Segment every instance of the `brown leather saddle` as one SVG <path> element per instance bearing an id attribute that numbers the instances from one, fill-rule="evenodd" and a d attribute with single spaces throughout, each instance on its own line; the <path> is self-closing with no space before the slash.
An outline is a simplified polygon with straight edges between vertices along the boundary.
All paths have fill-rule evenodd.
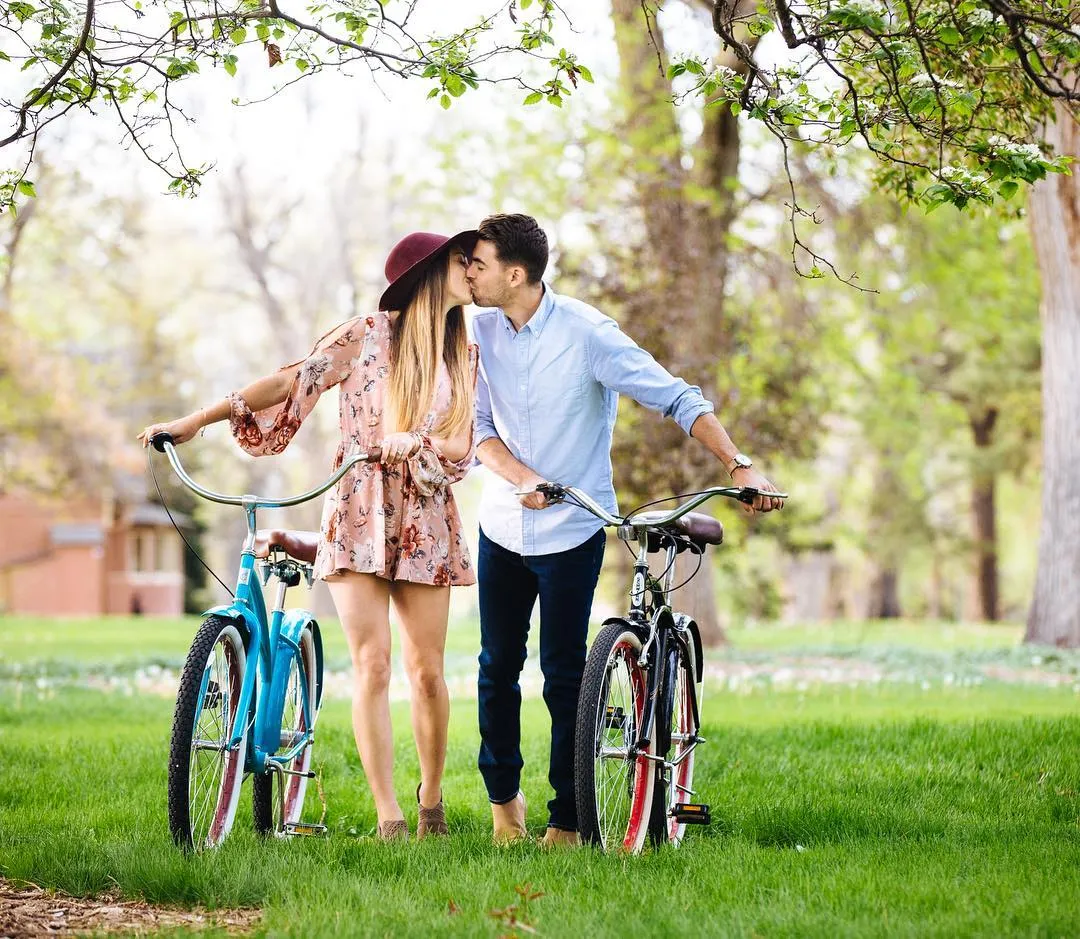
<path id="1" fill-rule="evenodd" d="M 271 548 L 276 547 L 282 550 L 289 556 L 304 563 L 313 564 L 315 560 L 320 537 L 320 533 L 312 531 L 290 530 L 260 530 L 256 533 L 255 546 L 255 557 L 264 558 L 269 556 Z"/>
<path id="2" fill-rule="evenodd" d="M 721 522 L 707 515 L 699 513 L 689 513 L 662 528 L 649 531 L 648 538 L 648 552 L 654 552 L 662 550 L 673 544 L 679 553 L 688 549 L 697 554 L 702 554 L 708 545 L 720 545 L 723 541 L 723 526 Z M 667 513 L 660 512 L 638 515 L 636 520 L 648 522 L 650 517 L 661 518 Z"/>

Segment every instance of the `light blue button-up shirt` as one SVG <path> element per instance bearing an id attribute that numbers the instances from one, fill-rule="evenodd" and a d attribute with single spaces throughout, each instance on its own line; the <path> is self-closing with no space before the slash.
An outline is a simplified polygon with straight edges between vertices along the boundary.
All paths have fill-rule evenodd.
<path id="1" fill-rule="evenodd" d="M 472 333 L 481 351 L 477 391 L 476 444 L 497 436 L 516 458 L 547 480 L 580 487 L 608 511 L 617 512 L 610 452 L 620 392 L 676 421 L 688 433 L 698 417 L 714 409 L 697 388 L 673 376 L 622 332 L 615 321 L 582 301 L 556 294 L 546 284 L 540 306 L 519 332 L 500 308 L 479 309 L 472 319 Z M 599 520 L 580 507 L 562 504 L 535 511 L 522 507 L 511 483 L 489 472 L 481 496 L 480 525 L 486 536 L 506 549 L 522 555 L 541 555 L 567 550 L 581 544 L 603 526 Z"/>

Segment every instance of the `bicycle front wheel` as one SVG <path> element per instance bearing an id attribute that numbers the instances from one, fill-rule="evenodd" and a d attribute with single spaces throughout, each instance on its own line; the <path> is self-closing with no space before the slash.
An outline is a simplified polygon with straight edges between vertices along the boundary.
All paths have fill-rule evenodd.
<path id="1" fill-rule="evenodd" d="M 642 849 L 647 833 L 655 775 L 651 761 L 646 756 L 652 745 L 648 743 L 644 754 L 637 750 L 647 707 L 646 674 L 639 661 L 642 645 L 637 633 L 622 623 L 612 623 L 600 631 L 593 644 L 585 668 L 579 700 L 575 747 L 575 780 L 579 827 L 582 840 L 608 850 L 620 849 L 635 854 Z"/>
<path id="2" fill-rule="evenodd" d="M 283 767 L 290 772 L 283 774 L 272 771 L 254 775 L 253 784 L 253 812 L 255 830 L 264 835 L 286 835 L 285 826 L 299 822 L 303 811 L 312 757 L 312 744 L 310 740 L 302 750 Z M 317 712 L 316 651 L 313 629 L 310 625 L 304 628 L 299 641 L 299 653 L 291 656 L 279 737 L 279 750 L 288 751 L 298 743 L 313 726 Z M 310 728 L 303 704 L 305 688 L 311 717 Z"/>
<path id="3" fill-rule="evenodd" d="M 218 846 L 228 835 L 234 820 L 243 776 L 247 730 L 235 746 L 228 745 L 236 720 L 246 662 L 243 639 L 234 621 L 223 617 L 209 616 L 199 628 L 183 667 L 173 719 L 168 774 L 168 812 L 171 834 L 178 845 L 188 851 Z"/>

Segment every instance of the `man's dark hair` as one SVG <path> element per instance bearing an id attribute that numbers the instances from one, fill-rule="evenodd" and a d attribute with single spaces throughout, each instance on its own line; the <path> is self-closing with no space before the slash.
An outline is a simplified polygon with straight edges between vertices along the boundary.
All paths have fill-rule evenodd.
<path id="1" fill-rule="evenodd" d="M 504 264 L 519 264 L 525 268 L 529 283 L 538 283 L 542 278 L 548 262 L 548 244 L 546 235 L 533 217 L 522 214 L 496 214 L 486 218 L 479 224 L 479 238 L 490 242 L 495 246 L 497 258 Z"/>

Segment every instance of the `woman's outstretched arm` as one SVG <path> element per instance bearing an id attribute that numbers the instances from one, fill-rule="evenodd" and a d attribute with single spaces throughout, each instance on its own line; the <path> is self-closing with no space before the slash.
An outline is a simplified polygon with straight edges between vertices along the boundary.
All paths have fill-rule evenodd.
<path id="1" fill-rule="evenodd" d="M 173 421 L 148 425 L 137 437 L 144 447 L 148 445 L 151 437 L 160 432 L 171 434 L 175 444 L 184 443 L 196 435 L 203 427 L 230 418 L 231 406 L 228 397 L 217 402 Z M 288 395 L 294 376 L 292 372 L 281 370 L 256 380 L 238 391 L 253 413 L 282 403 Z"/>

